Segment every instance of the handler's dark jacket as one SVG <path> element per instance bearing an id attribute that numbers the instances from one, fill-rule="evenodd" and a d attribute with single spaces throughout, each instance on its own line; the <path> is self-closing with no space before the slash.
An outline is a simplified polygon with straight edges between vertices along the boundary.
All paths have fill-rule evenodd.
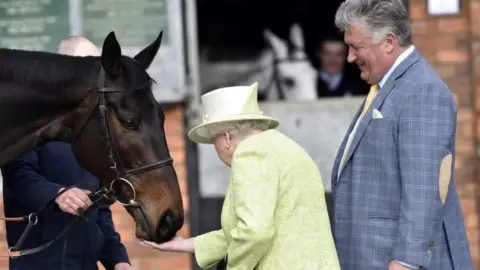
<path id="1" fill-rule="evenodd" d="M 62 142 L 51 142 L 36 150 L 25 154 L 11 161 L 2 168 L 5 216 L 23 216 L 35 211 L 54 198 L 61 187 L 74 185 L 80 188 L 93 191 L 98 187 L 99 183 L 95 177 L 79 166 L 71 150 L 70 145 Z M 87 219 L 81 219 L 69 230 L 65 257 L 66 269 L 71 270 L 98 270 L 97 264 L 98 260 L 108 269 L 114 269 L 114 265 L 120 262 L 130 262 L 125 248 L 121 243 L 119 234 L 115 231 L 109 206 L 104 203 L 88 214 Z M 62 212 L 55 202 L 41 214 L 37 225 L 33 227 L 23 245 L 22 249 L 37 247 L 56 237 L 68 224 L 75 216 Z M 63 245 L 63 239 L 59 239 L 50 247 L 36 254 L 9 260 L 10 269 L 19 270 L 51 270 L 62 269 Z M 26 226 L 26 222 L 6 222 L 6 229 L 8 246 L 14 246 Z"/>

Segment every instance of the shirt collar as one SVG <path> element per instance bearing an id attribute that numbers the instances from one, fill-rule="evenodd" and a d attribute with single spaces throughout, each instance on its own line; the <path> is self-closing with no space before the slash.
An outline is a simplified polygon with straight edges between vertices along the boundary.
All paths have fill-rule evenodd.
<path id="1" fill-rule="evenodd" d="M 330 81 L 330 85 L 328 85 L 329 90 L 331 90 L 332 91 L 337 89 L 341 82 L 343 78 L 343 74 L 342 73 L 338 73 L 334 75 L 333 76 L 323 71 L 322 70 L 319 74 L 322 79 L 326 82 Z"/>
<path id="2" fill-rule="evenodd" d="M 380 89 L 385 83 L 391 74 L 407 57 L 413 52 L 415 48 L 414 45 L 410 45 L 410 47 L 406 50 L 398 57 L 394 63 L 383 77 L 379 83 L 379 84 Z"/>

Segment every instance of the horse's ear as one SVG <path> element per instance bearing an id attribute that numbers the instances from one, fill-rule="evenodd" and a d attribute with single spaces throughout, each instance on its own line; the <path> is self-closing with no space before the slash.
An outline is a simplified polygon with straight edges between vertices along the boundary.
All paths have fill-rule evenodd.
<path id="1" fill-rule="evenodd" d="M 291 28 L 290 30 L 290 34 L 289 36 L 290 40 L 297 50 L 303 50 L 304 48 L 304 43 L 303 32 L 301 27 L 298 23 L 294 23 Z"/>
<path id="2" fill-rule="evenodd" d="M 266 29 L 264 31 L 264 37 L 272 49 L 277 59 L 283 59 L 288 58 L 288 48 L 286 44 L 278 37 L 272 32 L 270 30 Z"/>
<path id="3" fill-rule="evenodd" d="M 101 59 L 102 66 L 107 74 L 111 77 L 115 78 L 119 76 L 121 71 L 121 49 L 114 32 L 112 30 L 107 36 L 103 44 Z"/>
<path id="4" fill-rule="evenodd" d="M 138 61 L 140 64 L 145 70 L 149 68 L 149 67 L 156 55 L 160 47 L 162 39 L 163 33 L 163 31 L 161 31 L 156 40 L 136 55 L 135 54 L 134 59 Z"/>

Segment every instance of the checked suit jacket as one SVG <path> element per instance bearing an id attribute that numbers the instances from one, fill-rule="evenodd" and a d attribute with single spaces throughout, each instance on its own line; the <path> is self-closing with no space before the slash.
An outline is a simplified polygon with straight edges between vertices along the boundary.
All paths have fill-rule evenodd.
<path id="1" fill-rule="evenodd" d="M 398 65 L 388 78 L 364 116 L 360 119 L 349 148 L 345 152 L 347 141 L 363 108 L 362 103 L 339 149 L 332 172 L 332 191 L 334 207 L 334 238 L 342 270 L 362 270 L 387 269 L 390 262 L 396 260 L 418 266 L 422 269 L 437 270 L 473 270 L 472 260 L 465 231 L 464 220 L 456 191 L 454 176 L 456 120 L 457 110 L 453 95 L 447 86 L 415 48 L 412 53 Z M 371 117 L 374 109 L 381 113 L 381 117 Z M 340 165 L 343 153 L 346 155 L 342 168 Z"/>

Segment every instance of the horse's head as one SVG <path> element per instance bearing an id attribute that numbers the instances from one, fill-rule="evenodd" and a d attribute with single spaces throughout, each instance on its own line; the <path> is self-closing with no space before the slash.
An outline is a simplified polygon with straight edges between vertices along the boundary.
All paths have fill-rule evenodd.
<path id="1" fill-rule="evenodd" d="M 123 205 L 136 221 L 136 233 L 137 237 L 157 242 L 165 242 L 172 238 L 183 225 L 184 215 L 181 194 L 176 174 L 171 161 L 164 128 L 165 113 L 155 100 L 151 90 L 152 80 L 146 71 L 152 62 L 158 51 L 161 43 L 162 33 L 149 45 L 132 58 L 122 55 L 120 46 L 113 31 L 105 39 L 100 59 L 101 63 L 96 92 L 93 96 L 98 98 L 98 104 L 73 144 L 73 150 L 79 163 L 100 178 L 105 187 L 114 191 L 117 201 Z"/>
<path id="2" fill-rule="evenodd" d="M 290 30 L 289 36 L 291 47 L 285 42 L 270 31 L 266 29 L 264 32 L 264 36 L 272 51 L 276 70 L 274 75 L 278 86 L 284 95 L 286 100 L 317 100 L 316 81 L 316 72 L 310 63 L 304 49 L 304 40 L 301 28 L 298 24 L 294 24 Z M 269 91 L 275 94 L 276 91 Z"/>

